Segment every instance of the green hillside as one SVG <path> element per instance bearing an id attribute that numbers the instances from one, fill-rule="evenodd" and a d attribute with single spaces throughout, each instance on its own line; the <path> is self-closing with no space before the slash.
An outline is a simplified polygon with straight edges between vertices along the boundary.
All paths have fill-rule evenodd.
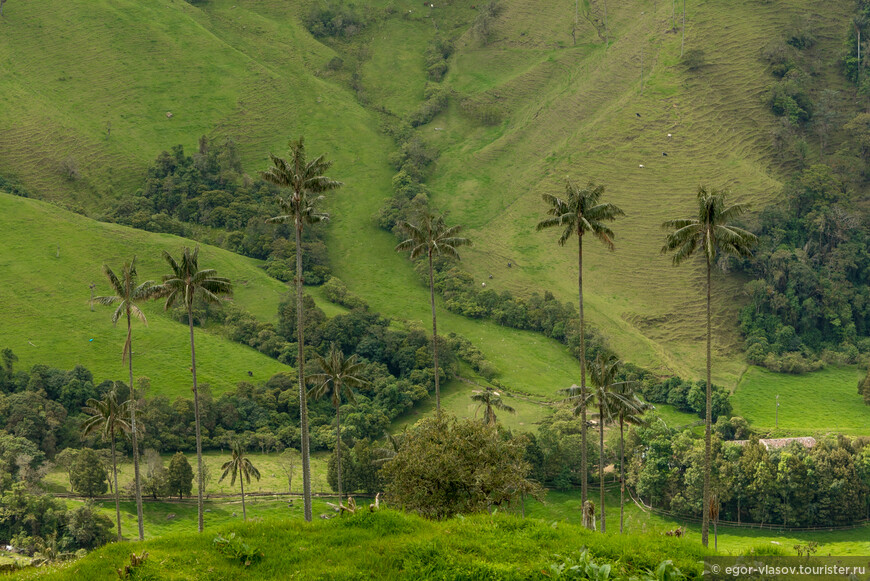
<path id="1" fill-rule="evenodd" d="M 351 40 L 317 41 L 301 24 L 311 4 L 264 0 L 211 0 L 192 5 L 184 1 L 63 3 L 55 0 L 42 4 L 10 3 L 0 27 L 0 89 L 8 98 L 0 113 L 0 175 L 19 180 L 34 196 L 55 199 L 97 213 L 139 185 L 144 167 L 160 151 L 180 142 L 190 151 L 202 133 L 236 138 L 248 173 L 264 168 L 268 151 L 281 151 L 288 137 L 305 134 L 312 152 L 326 151 L 336 161 L 332 174 L 347 184 L 330 203 L 334 218 L 328 236 L 334 272 L 379 312 L 429 325 L 425 291 L 405 260 L 393 253 L 394 239 L 371 220 L 391 190 L 388 157 L 394 145 L 378 128 L 385 117 L 406 115 L 422 101 L 426 76 L 424 50 L 437 33 L 458 38 L 444 84 L 454 91 L 447 111 L 416 131 L 441 154 L 428 182 L 435 205 L 469 227 L 476 246 L 464 253 L 466 267 L 493 289 L 521 293 L 547 288 L 563 300 L 575 300 L 575 257 L 570 248 L 558 249 L 552 235 L 533 232 L 541 213 L 540 193 L 561 191 L 564 176 L 601 181 L 628 216 L 616 223 L 617 249 L 613 255 L 591 244 L 586 255 L 588 313 L 625 359 L 664 372 L 698 377 L 703 367 L 703 309 L 698 262 L 676 269 L 659 252 L 663 237 L 658 225 L 665 219 L 689 213 L 697 184 L 732 187 L 737 198 L 760 208 L 774 199 L 787 172 L 774 160 L 769 133 L 776 120 L 762 101 L 770 76 L 758 54 L 770 39 L 782 37 L 797 17 L 813 18 L 817 53 L 826 57 L 818 72 L 832 89 L 846 87 L 834 64 L 851 4 L 840 0 L 820 6 L 810 1 L 717 3 L 687 2 L 686 48 L 706 48 L 706 65 L 690 74 L 679 61 L 680 37 L 670 29 L 670 5 L 654 1 L 609 3 L 608 46 L 604 47 L 600 2 L 582 3 L 576 45 L 572 43 L 573 4 L 551 0 L 503 0 L 486 45 L 469 31 L 476 12 L 463 2 L 448 2 L 426 9 L 409 0 L 364 2 L 371 24 Z M 574 365 L 562 346 L 534 335 L 444 314 L 444 329 L 469 337 L 501 371 L 509 387 L 544 396 L 573 381 Z M 733 388 L 745 367 L 735 322 L 742 280 L 722 274 L 716 277 L 714 379 Z M 465 99 L 494 104 L 503 120 L 493 126 L 480 125 L 459 105 Z M 326 65 L 338 55 L 346 68 L 334 74 Z"/>
<path id="2" fill-rule="evenodd" d="M 80 363 L 92 371 L 97 379 L 126 379 L 126 369 L 120 358 L 126 332 L 124 323 L 113 328 L 110 307 L 89 307 L 90 283 L 97 283 L 96 295 L 110 293 L 101 267 L 106 262 L 116 271 L 136 254 L 140 280 L 158 280 L 167 268 L 160 253 L 165 250 L 175 255 L 192 242 L 170 235 L 154 234 L 115 225 L 100 223 L 47 204 L 0 193 L 0 280 L 5 281 L 0 287 L 0 346 L 11 348 L 25 368 L 38 363 L 69 369 Z M 147 305 L 148 327 L 138 324 L 134 328 L 134 371 L 137 377 L 146 376 L 152 380 L 152 394 L 188 395 L 190 376 L 189 328 L 162 314 L 161 304 Z M 261 381 L 278 372 L 293 370 L 250 348 L 198 329 L 196 334 L 199 381 L 210 384 L 216 394 L 235 387 L 236 383 L 248 378 L 247 370 L 253 370 Z M 266 321 L 277 317 L 277 305 L 286 285 L 265 275 L 254 261 L 214 247 L 203 247 L 200 256 L 200 266 L 213 268 L 234 282 L 236 303 Z"/>

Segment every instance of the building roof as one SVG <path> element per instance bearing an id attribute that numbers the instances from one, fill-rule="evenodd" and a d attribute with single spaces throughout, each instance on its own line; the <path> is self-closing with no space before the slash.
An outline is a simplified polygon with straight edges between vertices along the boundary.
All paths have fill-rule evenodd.
<path id="1" fill-rule="evenodd" d="M 758 441 L 768 450 L 772 450 L 784 448 L 793 442 L 797 442 L 807 448 L 811 448 L 817 443 L 814 437 L 791 437 L 789 438 L 761 439 Z M 731 443 L 742 446 L 746 445 L 750 440 L 736 440 L 731 442 Z"/>

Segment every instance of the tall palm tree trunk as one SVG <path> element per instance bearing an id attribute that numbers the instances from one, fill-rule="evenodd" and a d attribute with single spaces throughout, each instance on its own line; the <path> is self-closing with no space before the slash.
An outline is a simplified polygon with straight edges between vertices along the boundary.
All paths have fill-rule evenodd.
<path id="1" fill-rule="evenodd" d="M 243 513 L 243 521 L 246 521 L 246 508 L 245 501 L 244 480 L 244 475 L 240 476 L 241 493 Z"/>
<path id="2" fill-rule="evenodd" d="M 131 439 L 133 450 L 134 472 L 134 484 L 137 513 L 139 541 L 144 541 L 144 526 L 139 463 L 138 437 L 136 423 L 136 402 L 134 386 L 133 368 L 133 364 L 132 360 L 133 356 L 131 322 L 131 315 L 129 307 L 127 311 L 128 333 L 128 362 L 131 409 Z"/>
<path id="3" fill-rule="evenodd" d="M 705 428 L 705 460 L 702 521 L 702 545 L 708 547 L 709 523 L 710 488 L 711 468 L 711 441 L 712 407 L 711 364 L 711 265 L 707 259 L 707 308 L 706 365 L 706 405 Z"/>
<path id="4" fill-rule="evenodd" d="M 296 256 L 296 280 L 297 332 L 298 354 L 297 361 L 299 388 L 300 411 L 301 447 L 302 462 L 304 517 L 306 521 L 311 522 L 312 516 L 311 482 L 310 467 L 309 436 L 307 398 L 304 380 L 304 355 L 302 265 L 301 245 L 302 227 L 301 218 L 297 216 L 295 228 Z"/>
<path id="5" fill-rule="evenodd" d="M 606 513 L 605 508 L 604 466 L 604 429 L 603 406 L 599 406 L 599 479 L 600 497 L 601 529 L 602 534 L 606 532 L 606 524 L 605 517 Z"/>
<path id="6" fill-rule="evenodd" d="M 623 534 L 624 512 L 625 475 L 624 456 L 624 441 L 623 418 L 620 414 L 620 534 Z"/>
<path id="7" fill-rule="evenodd" d="M 582 231 L 578 231 L 578 284 L 580 327 L 580 350 L 581 386 L 581 474 L 581 502 L 584 507 L 588 497 L 587 433 L 586 381 L 585 323 L 584 316 L 583 287 L 583 270 Z"/>
<path id="8" fill-rule="evenodd" d="M 336 406 L 337 425 L 336 432 L 337 439 L 336 444 L 336 456 L 337 478 L 337 488 L 339 500 L 339 508 L 341 505 L 343 496 L 342 495 L 342 474 L 341 470 L 340 431 L 340 411 L 339 406 Z"/>
<path id="9" fill-rule="evenodd" d="M 433 324 L 433 356 L 435 379 L 436 409 L 436 413 L 440 415 L 440 398 L 439 375 L 437 343 L 437 327 L 435 303 L 434 292 L 434 284 L 433 263 L 432 252 L 430 249 L 428 253 L 429 269 L 430 301 Z"/>
<path id="10" fill-rule="evenodd" d="M 113 468 L 113 473 L 115 498 L 116 512 L 117 526 L 118 540 L 122 541 L 122 536 L 120 506 L 117 473 L 115 440 L 114 428 L 111 431 L 111 448 Z"/>
<path id="11" fill-rule="evenodd" d="M 198 502 L 198 532 L 204 532 L 203 478 L 202 447 L 200 415 L 196 369 L 195 350 L 193 321 L 191 308 L 188 305 L 188 313 L 190 336 L 191 353 L 194 402 L 195 428 L 196 449 L 197 457 L 197 476 L 198 482 L 197 486 Z"/>

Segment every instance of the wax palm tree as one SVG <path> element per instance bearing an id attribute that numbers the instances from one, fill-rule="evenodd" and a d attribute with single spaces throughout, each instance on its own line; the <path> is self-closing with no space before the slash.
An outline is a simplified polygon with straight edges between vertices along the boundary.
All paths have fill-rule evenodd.
<path id="1" fill-rule="evenodd" d="M 318 208 L 324 199 L 323 193 L 340 187 L 342 183 L 325 176 L 332 164 L 321 155 L 308 162 L 305 151 L 304 141 L 300 136 L 298 141 L 289 143 L 289 156 L 286 160 L 271 154 L 270 158 L 273 166 L 260 174 L 262 179 L 288 190 L 289 196 L 276 198 L 276 202 L 283 213 L 266 221 L 272 223 L 293 223 L 295 232 L 296 266 L 296 281 L 297 340 L 298 352 L 297 360 L 299 392 L 304 515 L 306 521 L 312 521 L 310 456 L 309 441 L 308 412 L 305 385 L 304 362 L 302 251 L 301 244 L 304 227 L 329 220 L 329 215 Z"/>
<path id="2" fill-rule="evenodd" d="M 484 421 L 489 425 L 495 425 L 497 421 L 496 415 L 494 410 L 496 409 L 510 413 L 515 414 L 516 410 L 512 407 L 504 403 L 499 393 L 488 387 L 482 390 L 473 390 L 471 397 L 472 400 L 478 403 L 477 410 L 484 407 Z"/>
<path id="3" fill-rule="evenodd" d="M 232 455 L 231 460 L 222 465 L 223 472 L 219 480 L 220 483 L 229 475 L 231 475 L 231 486 L 233 486 L 238 475 L 240 481 L 243 513 L 243 520 L 246 520 L 245 490 L 244 489 L 245 479 L 250 484 L 252 476 L 259 482 L 261 476 L 259 471 L 251 462 L 247 456 L 244 447 L 238 443 L 234 443 L 232 447 Z"/>
<path id="4" fill-rule="evenodd" d="M 706 375 L 705 458 L 702 526 L 702 544 L 708 546 L 709 515 L 706 509 L 710 503 L 711 437 L 712 413 L 711 354 L 711 271 L 718 253 L 739 256 L 748 256 L 758 239 L 752 233 L 732 225 L 733 221 L 747 210 L 747 206 L 743 204 L 727 205 L 726 192 L 700 186 L 697 194 L 698 212 L 697 217 L 671 220 L 662 224 L 663 228 L 669 231 L 661 253 L 673 252 L 673 264 L 677 266 L 698 252 L 703 253 L 706 264 L 706 331 Z"/>
<path id="5" fill-rule="evenodd" d="M 585 400 L 586 405 L 592 405 L 598 410 L 592 417 L 597 420 L 599 431 L 599 466 L 601 521 L 601 531 L 606 532 L 606 518 L 604 500 L 604 428 L 606 424 L 614 419 L 620 406 L 628 408 L 633 405 L 631 399 L 623 395 L 627 382 L 616 382 L 622 364 L 617 357 L 611 354 L 604 354 L 598 353 L 590 368 L 590 379 L 593 385 L 593 390 L 586 391 Z M 567 401 L 573 405 L 575 415 L 580 415 L 584 401 L 583 391 L 575 385 L 570 388 L 560 390 L 568 395 Z"/>
<path id="6" fill-rule="evenodd" d="M 625 214 L 622 210 L 613 204 L 600 201 L 606 187 L 589 182 L 585 188 L 581 188 L 566 179 L 565 199 L 549 194 L 543 194 L 542 197 L 548 208 L 547 213 L 549 217 L 539 222 L 535 228 L 539 231 L 549 228 L 558 227 L 563 229 L 557 243 L 563 246 L 576 234 L 578 241 L 578 284 L 580 331 L 580 392 L 586 394 L 586 374 L 585 327 L 583 293 L 583 236 L 590 233 L 602 242 L 608 249 L 613 250 L 613 232 L 605 223 Z M 582 503 L 585 507 L 588 492 L 587 439 L 586 396 L 580 398 L 581 434 L 581 470 L 582 474 L 581 487 Z"/>
<path id="7" fill-rule="evenodd" d="M 612 412 L 615 420 L 619 422 L 620 436 L 620 534 L 623 534 L 624 520 L 625 469 L 624 442 L 624 424 L 637 425 L 642 425 L 646 423 L 642 414 L 651 407 L 637 396 L 638 383 L 634 381 L 626 381 L 613 384 L 612 389 L 619 397 L 612 404 Z"/>
<path id="8" fill-rule="evenodd" d="M 336 411 L 336 448 L 337 490 L 340 504 L 342 501 L 341 443 L 340 422 L 340 407 L 343 397 L 352 403 L 356 403 L 352 388 L 361 388 L 369 383 L 358 376 L 366 366 L 359 361 L 356 355 L 346 358 L 341 350 L 333 343 L 326 358 L 317 354 L 316 360 L 322 372 L 309 375 L 310 381 L 316 384 L 308 396 L 317 399 L 330 395 L 332 403 Z"/>
<path id="9" fill-rule="evenodd" d="M 132 320 L 134 316 L 147 326 L 147 319 L 137 304 L 150 298 L 154 294 L 152 281 L 146 281 L 137 285 L 137 277 L 136 260 L 135 255 L 130 263 L 125 263 L 122 268 L 120 279 L 108 265 L 103 264 L 103 271 L 115 294 L 95 297 L 94 301 L 104 305 L 117 305 L 111 320 L 115 325 L 122 317 L 126 318 L 127 328 L 127 335 L 121 359 L 128 362 L 130 398 L 130 429 L 133 452 L 134 470 L 134 481 L 139 541 L 144 540 L 144 525 L 139 464 L 138 433 L 136 418 L 137 401 L 134 388 L 132 338 Z"/>
<path id="10" fill-rule="evenodd" d="M 155 291 L 155 296 L 165 298 L 164 310 L 167 310 L 178 302 L 187 310 L 190 336 L 191 360 L 191 368 L 193 383 L 195 430 L 197 455 L 198 507 L 198 529 L 201 533 L 204 527 L 203 516 L 203 488 L 204 482 L 202 456 L 202 445 L 193 320 L 193 305 L 197 299 L 210 303 L 220 303 L 222 296 L 230 296 L 232 292 L 232 284 L 229 279 L 217 276 L 215 269 L 200 269 L 198 263 L 198 246 L 191 252 L 190 248 L 184 247 L 180 261 L 176 261 L 168 252 L 163 251 L 163 256 L 170 268 L 172 273 L 163 276 L 163 282 Z"/>
<path id="11" fill-rule="evenodd" d="M 459 260 L 459 255 L 456 249 L 461 246 L 467 246 L 471 244 L 470 240 L 457 236 L 464 227 L 460 225 L 449 227 L 445 224 L 443 216 L 436 216 L 428 211 L 423 211 L 420 215 L 416 224 L 404 221 L 397 224 L 408 238 L 396 246 L 396 252 L 410 251 L 410 258 L 414 260 L 424 255 L 428 258 L 428 267 L 431 309 L 433 324 L 433 337 L 432 341 L 436 402 L 436 412 L 440 415 L 440 395 L 437 338 L 437 325 L 434 292 L 433 256 L 442 254 Z"/>
<path id="12" fill-rule="evenodd" d="M 116 385 L 99 400 L 92 398 L 88 399 L 83 411 L 88 417 L 80 427 L 82 440 L 99 431 L 103 439 L 111 443 L 111 449 L 116 511 L 118 540 L 122 540 L 122 535 L 116 457 L 116 434 L 130 432 L 131 427 L 126 418 L 131 417 L 130 400 L 120 404 L 117 399 L 117 383 Z"/>

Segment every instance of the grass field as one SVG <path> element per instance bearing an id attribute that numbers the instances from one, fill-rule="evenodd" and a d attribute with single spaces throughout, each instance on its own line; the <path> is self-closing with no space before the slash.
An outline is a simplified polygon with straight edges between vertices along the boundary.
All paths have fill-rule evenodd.
<path id="1" fill-rule="evenodd" d="M 278 453 L 262 454 L 254 450 L 249 450 L 250 460 L 257 467 L 261 474 L 261 479 L 246 486 L 246 492 L 289 492 L 287 477 L 280 464 Z M 215 451 L 203 452 L 204 463 L 211 477 L 207 484 L 205 494 L 235 494 L 240 492 L 238 480 L 234 486 L 230 486 L 230 480 L 219 481 L 222 472 L 221 465 L 230 459 L 229 451 L 222 453 Z M 311 455 L 312 481 L 312 490 L 317 493 L 327 493 L 331 492 L 326 479 L 326 472 L 329 452 L 316 452 Z M 45 479 L 51 493 L 71 493 L 67 473 L 56 467 Z M 119 461 L 118 470 L 118 477 L 120 488 L 123 492 L 133 480 L 133 467 L 131 458 L 124 458 Z M 302 493 L 301 461 L 297 455 L 294 466 L 292 488 L 293 493 Z M 195 470 L 196 458 L 195 453 L 188 453 L 186 457 Z M 163 457 L 166 468 L 172 455 L 168 454 Z M 196 493 L 196 485 L 194 481 L 194 498 Z"/>
<path id="2" fill-rule="evenodd" d="M 731 400 L 736 414 L 750 419 L 754 428 L 763 432 L 767 431 L 776 434 L 796 436 L 830 433 L 841 433 L 855 435 L 870 435 L 870 407 L 865 404 L 857 391 L 857 383 L 866 373 L 855 367 L 829 367 L 821 371 L 802 375 L 777 374 L 758 367 L 750 367 L 743 377 Z M 779 395 L 779 428 L 775 430 L 776 418 L 776 399 Z"/>

